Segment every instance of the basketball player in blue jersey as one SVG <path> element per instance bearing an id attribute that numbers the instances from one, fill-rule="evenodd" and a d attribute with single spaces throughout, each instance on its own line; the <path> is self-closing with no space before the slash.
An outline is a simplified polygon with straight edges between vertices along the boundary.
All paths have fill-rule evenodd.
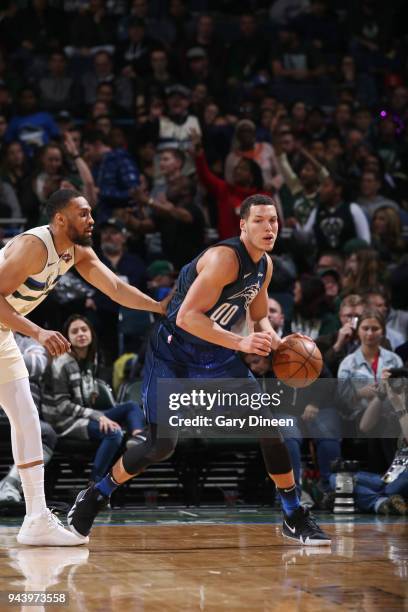
<path id="1" fill-rule="evenodd" d="M 149 425 L 146 442 L 125 452 L 102 481 L 80 493 L 68 515 L 68 523 L 75 534 L 87 537 L 98 512 L 106 506 L 110 495 L 118 486 L 138 474 L 152 464 L 168 458 L 173 452 L 177 442 L 177 433 L 161 439 L 157 434 L 157 383 L 160 378 L 247 378 L 251 375 L 236 351 L 266 356 L 283 342 L 274 331 L 268 319 L 267 289 L 272 275 L 272 262 L 266 252 L 272 250 L 278 231 L 277 212 L 272 198 L 256 194 L 246 199 L 241 206 L 241 235 L 209 248 L 181 270 L 176 289 L 167 309 L 167 316 L 152 333 L 146 358 L 143 391 L 143 401 Z M 280 495 L 284 512 L 283 535 L 306 545 L 330 545 L 330 540 L 299 502 L 289 455 L 282 438 L 277 430 L 275 438 L 262 438 L 260 444 L 268 473 L 274 482 Z M 244 317 L 247 309 L 255 325 L 255 332 L 243 337 L 231 331 L 233 325 Z"/>
<path id="2" fill-rule="evenodd" d="M 12 332 L 16 331 L 36 339 L 55 357 L 70 350 L 70 343 L 58 332 L 43 329 L 24 317 L 43 301 L 64 273 L 74 265 L 83 278 L 118 303 L 125 306 L 164 314 L 164 306 L 121 280 L 99 260 L 91 247 L 92 241 L 93 221 L 89 204 L 77 191 L 61 189 L 52 195 L 46 205 L 50 221 L 49 225 L 31 229 L 9 241 L 0 252 L 0 405 L 10 420 L 13 458 L 20 474 L 26 505 L 26 516 L 17 538 L 20 544 L 46 546 L 50 545 L 65 546 L 84 544 L 89 539 L 79 537 L 63 527 L 59 520 L 47 509 L 44 494 L 44 470 L 39 418 L 38 413 L 30 392 L 28 373 Z"/>

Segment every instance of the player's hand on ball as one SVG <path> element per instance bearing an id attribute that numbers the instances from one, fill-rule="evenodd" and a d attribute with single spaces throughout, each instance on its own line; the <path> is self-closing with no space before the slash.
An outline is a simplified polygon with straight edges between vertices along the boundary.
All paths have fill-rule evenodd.
<path id="1" fill-rule="evenodd" d="M 266 332 L 255 332 L 243 338 L 242 339 L 239 346 L 239 350 L 246 353 L 255 354 L 263 356 L 268 356 L 272 349 L 272 340 L 270 335 Z"/>
<path id="2" fill-rule="evenodd" d="M 71 346 L 69 342 L 60 332 L 56 331 L 40 329 L 40 330 L 36 338 L 40 344 L 44 346 L 53 357 L 59 356 L 69 351 Z"/>
<path id="3" fill-rule="evenodd" d="M 299 332 L 295 332 L 287 336 L 282 339 L 283 342 L 290 338 L 295 338 L 293 337 L 301 338 L 305 339 L 309 341 L 313 341 L 312 338 L 306 335 Z"/>

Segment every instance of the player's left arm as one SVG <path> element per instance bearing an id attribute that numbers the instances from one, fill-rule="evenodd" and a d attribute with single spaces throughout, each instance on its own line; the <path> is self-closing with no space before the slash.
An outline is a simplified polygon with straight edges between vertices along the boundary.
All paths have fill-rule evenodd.
<path id="1" fill-rule="evenodd" d="M 155 312 L 160 314 L 164 314 L 164 304 L 156 301 L 139 290 L 120 279 L 106 266 L 99 259 L 93 249 L 86 247 L 75 247 L 75 264 L 76 268 L 80 274 L 87 282 L 95 287 L 116 302 L 125 307 Z"/>
<path id="2" fill-rule="evenodd" d="M 272 342 L 272 350 L 275 350 L 281 344 L 282 340 L 274 330 L 268 318 L 268 295 L 267 291 L 272 277 L 273 267 L 271 258 L 267 254 L 267 270 L 265 280 L 259 292 L 251 304 L 249 308 L 251 318 L 254 323 L 254 332 L 266 332 L 270 335 Z"/>

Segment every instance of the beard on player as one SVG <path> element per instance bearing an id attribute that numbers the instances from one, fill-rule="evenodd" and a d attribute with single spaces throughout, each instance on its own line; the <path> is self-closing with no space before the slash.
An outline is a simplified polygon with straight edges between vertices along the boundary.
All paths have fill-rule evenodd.
<path id="1" fill-rule="evenodd" d="M 93 245 L 93 238 L 92 236 L 93 226 L 88 226 L 85 230 L 79 231 L 73 224 L 69 224 L 67 232 L 68 237 L 72 243 L 79 246 L 90 247 Z"/>

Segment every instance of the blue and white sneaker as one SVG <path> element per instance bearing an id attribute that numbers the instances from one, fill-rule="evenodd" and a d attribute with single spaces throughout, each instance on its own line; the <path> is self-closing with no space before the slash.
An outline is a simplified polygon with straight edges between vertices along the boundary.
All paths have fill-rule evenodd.
<path id="1" fill-rule="evenodd" d="M 312 546 L 331 545 L 331 538 L 320 528 L 310 513 L 309 509 L 301 506 L 289 516 L 284 514 L 282 533 L 283 536 L 301 543 L 303 545 Z"/>
<path id="2" fill-rule="evenodd" d="M 109 498 L 102 495 L 100 491 L 93 485 L 82 491 L 81 490 L 67 516 L 67 523 L 72 532 L 79 536 L 88 536 L 91 530 L 94 521 L 98 513 L 102 510 L 106 508 L 109 502 Z"/>

